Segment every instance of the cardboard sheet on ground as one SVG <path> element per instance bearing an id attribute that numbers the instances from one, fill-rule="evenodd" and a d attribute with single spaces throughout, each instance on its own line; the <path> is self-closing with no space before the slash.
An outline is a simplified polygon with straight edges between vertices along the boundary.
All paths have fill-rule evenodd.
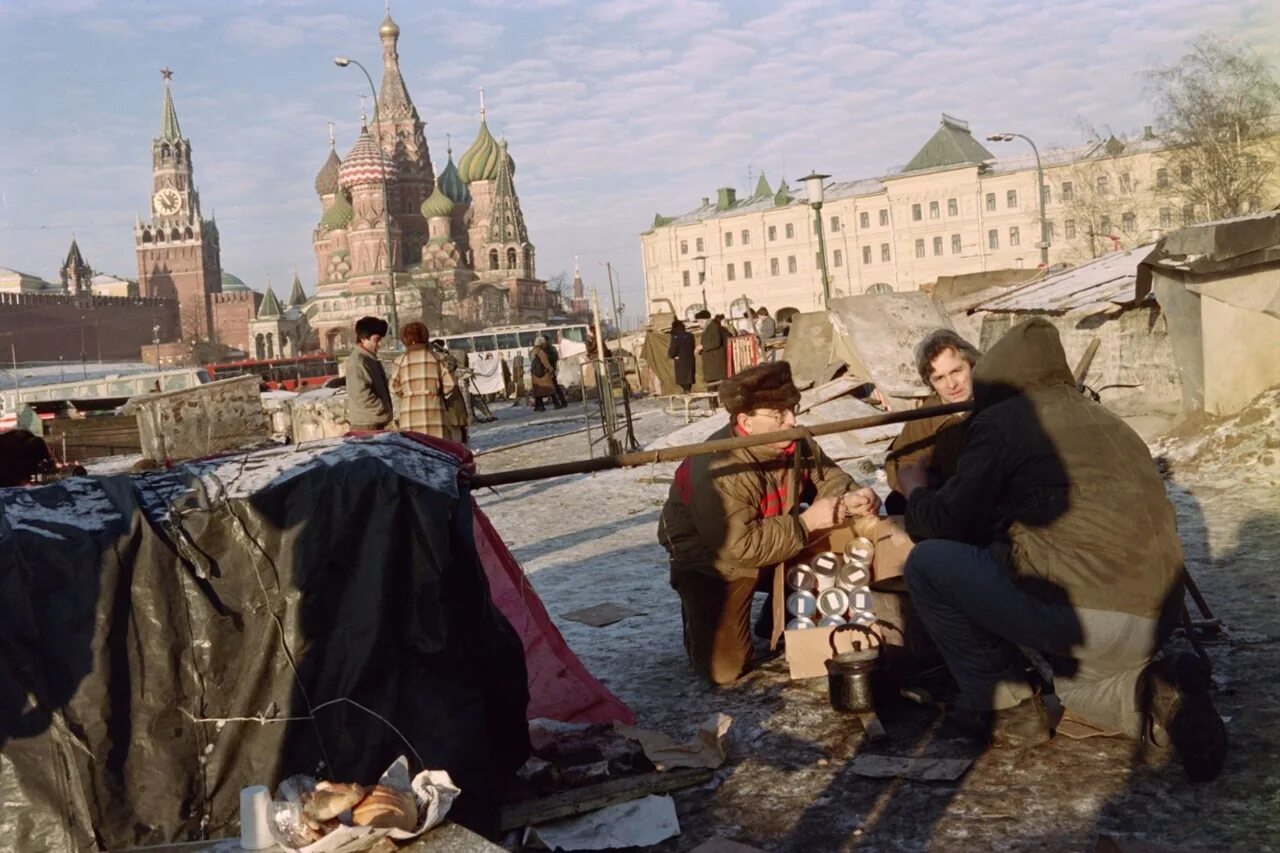
<path id="1" fill-rule="evenodd" d="M 644 798 L 614 805 L 589 814 L 528 828 L 524 836 L 524 844 L 540 844 L 548 849 L 569 851 L 643 847 L 654 845 L 681 833 L 673 799 L 669 796 L 650 795 Z"/>
<path id="2" fill-rule="evenodd" d="M 562 618 L 596 627 L 604 627 L 615 623 L 631 616 L 644 615 L 644 612 L 611 602 L 607 602 L 563 614 Z"/>
<path id="3" fill-rule="evenodd" d="M 684 743 L 679 743 L 666 734 L 642 729 L 627 725 L 615 724 L 614 729 L 623 736 L 640 742 L 647 758 L 661 770 L 682 767 L 703 767 L 713 769 L 720 767 L 727 758 L 726 736 L 733 719 L 724 713 L 717 713 L 710 716 L 703 722 L 695 739 Z"/>
<path id="4" fill-rule="evenodd" d="M 972 759 L 930 758 L 917 758 L 896 756 L 868 755 L 863 754 L 856 757 L 849 766 L 855 774 L 873 778 L 903 778 L 921 781 L 954 781 L 964 774 L 972 763 Z"/>
<path id="5" fill-rule="evenodd" d="M 939 305 L 923 292 L 861 295 L 831 299 L 829 315 L 835 338 L 834 351 L 840 354 L 842 345 L 848 348 L 851 374 L 869 377 L 883 393 L 900 398 L 923 397 L 927 394 L 914 363 L 914 348 L 929 332 L 939 328 L 952 328 L 952 324 Z"/>

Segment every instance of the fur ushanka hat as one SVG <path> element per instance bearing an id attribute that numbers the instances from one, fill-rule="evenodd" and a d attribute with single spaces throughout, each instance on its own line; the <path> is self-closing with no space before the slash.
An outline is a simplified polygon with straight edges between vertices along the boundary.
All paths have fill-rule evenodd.
<path id="1" fill-rule="evenodd" d="M 800 393 L 793 382 L 789 363 L 782 361 L 757 365 L 736 374 L 722 383 L 719 389 L 719 400 L 731 416 L 759 409 L 787 410 L 800 403 Z"/>

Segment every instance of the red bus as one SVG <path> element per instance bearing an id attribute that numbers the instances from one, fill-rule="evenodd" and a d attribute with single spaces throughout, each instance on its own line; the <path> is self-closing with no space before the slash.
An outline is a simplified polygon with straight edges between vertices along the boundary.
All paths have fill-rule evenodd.
<path id="1" fill-rule="evenodd" d="M 248 375 L 257 375 L 270 390 L 303 390 L 321 386 L 328 380 L 338 375 L 338 366 L 334 357 L 323 352 L 294 357 L 260 360 L 255 359 L 209 364 L 204 366 L 211 380 L 215 381 Z"/>

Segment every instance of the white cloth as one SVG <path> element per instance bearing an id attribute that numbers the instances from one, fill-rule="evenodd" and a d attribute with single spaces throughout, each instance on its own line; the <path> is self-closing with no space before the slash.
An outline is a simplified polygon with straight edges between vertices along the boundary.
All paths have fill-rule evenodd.
<path id="1" fill-rule="evenodd" d="M 469 368 L 473 371 L 471 392 L 484 395 L 505 393 L 506 389 L 503 374 L 501 358 L 494 353 L 479 353 L 470 355 L 468 363 Z"/>

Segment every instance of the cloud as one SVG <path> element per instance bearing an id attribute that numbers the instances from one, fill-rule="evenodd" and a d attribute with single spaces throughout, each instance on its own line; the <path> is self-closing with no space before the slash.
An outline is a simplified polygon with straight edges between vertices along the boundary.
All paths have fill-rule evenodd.
<path id="1" fill-rule="evenodd" d="M 614 260 L 628 306 L 643 304 L 638 235 L 656 212 L 680 214 L 724 184 L 746 191 L 748 165 L 777 182 L 816 167 L 845 180 L 882 174 L 909 159 L 936 129 L 941 111 L 971 120 L 976 134 L 1005 129 L 1027 133 L 1044 147 L 1079 142 L 1078 117 L 1117 128 L 1139 128 L 1153 119 L 1141 91 L 1140 70 L 1181 56 L 1188 38 L 1209 28 L 1227 32 L 1278 58 L 1280 6 L 1268 0 L 1015 0 L 1011 3 L 877 0 L 773 0 L 764 4 L 702 0 L 608 0 L 600 2 L 474 0 L 440 11 L 403 5 L 399 51 L 405 79 L 426 123 L 436 169 L 444 163 L 444 133 L 453 132 L 459 157 L 477 128 L 475 86 L 485 85 L 490 127 L 506 135 L 519 168 L 516 181 L 544 277 L 572 267 L 573 254 L 582 256 L 589 284 L 602 282 L 594 261 Z M 267 272 L 282 282 L 294 263 L 312 281 L 311 234 L 319 209 L 311 184 L 326 154 L 325 120 L 337 116 L 339 153 L 349 148 L 357 131 L 354 96 L 366 87 L 332 71 L 327 57 L 347 49 L 367 58 L 376 82 L 380 8 L 354 16 L 335 0 L 298 5 L 240 0 L 219 18 L 180 11 L 153 18 L 120 6 L 65 0 L 50 4 L 9 0 L 0 10 L 23 48 L 94 58 L 80 72 L 31 73 L 29 90 L 0 103 L 0 127 L 24 122 L 25 139 L 0 148 L 7 210 L 0 210 L 0 264 L 53 273 L 72 230 L 92 229 L 92 263 L 123 271 L 132 268 L 132 214 L 149 196 L 150 139 L 158 119 L 159 91 L 129 94 L 138 57 L 121 57 L 116 39 L 155 36 L 192 54 L 178 106 L 183 128 L 192 139 L 199 187 L 207 210 L 217 207 L 225 265 L 257 285 Z M 81 133 L 38 112 L 52 102 L 81 121 Z M 96 26 L 79 45 L 54 38 L 55 27 Z"/>

